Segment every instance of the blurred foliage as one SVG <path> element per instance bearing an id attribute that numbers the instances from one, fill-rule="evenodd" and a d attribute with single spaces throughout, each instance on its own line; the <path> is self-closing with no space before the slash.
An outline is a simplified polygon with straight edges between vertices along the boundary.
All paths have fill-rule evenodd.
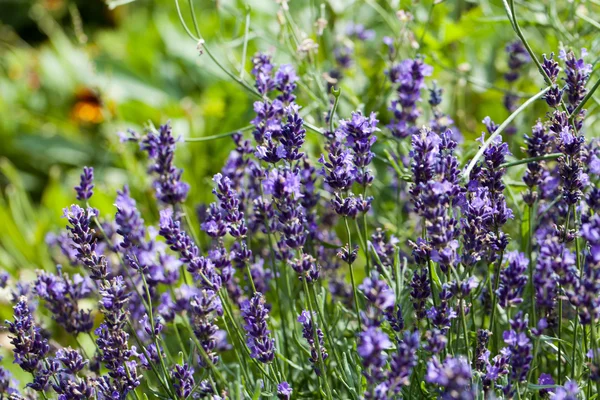
<path id="1" fill-rule="evenodd" d="M 172 121 L 175 133 L 186 139 L 222 134 L 247 126 L 253 116 L 252 95 L 225 74 L 206 54 L 200 55 L 196 43 L 185 33 L 172 0 L 77 0 L 2 1 L 0 19 L 0 267 L 18 278 L 32 277 L 36 268 L 53 268 L 44 243 L 45 234 L 64 226 L 60 210 L 74 201 L 73 188 L 83 165 L 95 166 L 97 179 L 93 206 L 112 216 L 115 191 L 128 183 L 145 216 L 153 205 L 144 159 L 130 146 L 120 143 L 117 132 Z M 338 115 L 345 117 L 353 110 L 378 111 L 381 122 L 388 123 L 391 86 L 383 74 L 388 65 L 383 36 L 396 34 L 403 45 L 399 59 L 423 54 L 434 69 L 434 78 L 444 90 L 443 110 L 454 118 L 468 143 L 462 157 L 467 161 L 478 147 L 474 140 L 483 129 L 481 121 L 487 114 L 499 123 L 509 116 L 501 101 L 506 90 L 517 92 L 523 100 L 538 92 L 543 83 L 532 62 L 516 87 L 509 87 L 503 80 L 507 59 L 504 48 L 515 36 L 501 0 L 464 1 L 292 0 L 289 5 L 294 27 L 278 12 L 280 5 L 273 0 L 193 0 L 200 29 L 206 44 L 225 68 L 249 82 L 251 55 L 260 50 L 274 54 L 276 62 L 295 62 L 303 76 L 298 103 L 310 114 L 306 121 L 325 128 L 323 116 L 329 107 L 328 95 L 322 89 L 322 77 L 334 64 L 333 45 L 348 42 L 343 36 L 348 21 L 359 22 L 376 33 L 375 40 L 354 45 L 355 62 L 340 85 L 342 92 Z M 587 48 L 595 70 L 590 81 L 596 82 L 600 47 L 600 1 L 534 1 L 515 1 L 525 34 L 537 54 L 556 52 L 562 47 Z M 192 184 L 188 209 L 207 201 L 211 195 L 207 181 L 220 169 L 233 144 L 226 138 L 179 146 L 176 163 L 185 170 L 184 179 Z M 520 159 L 523 136 L 546 110 L 545 104 L 539 102 L 517 118 L 518 133 L 510 140 L 514 156 Z M 300 57 L 292 32 L 304 33 L 320 46 L 315 58 Z M 597 112 L 600 94 L 588 103 L 587 133 L 590 138 L 600 132 Z M 4 304 L 0 309 L 0 321 L 9 316 L 8 294 L 2 291 Z M 179 2 L 187 27 L 193 27 L 187 2 Z M 322 36 L 316 36 L 316 21 L 321 17 L 329 21 Z M 317 137 L 309 136 L 314 154 L 319 152 Z M 399 10 L 410 11 L 414 20 L 404 20 Z M 515 168 L 515 182 L 523 170 Z"/>

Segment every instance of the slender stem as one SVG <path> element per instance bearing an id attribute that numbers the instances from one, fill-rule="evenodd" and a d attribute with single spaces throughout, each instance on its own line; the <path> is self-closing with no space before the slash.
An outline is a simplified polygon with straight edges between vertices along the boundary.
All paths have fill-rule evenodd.
<path id="1" fill-rule="evenodd" d="M 557 358 L 558 364 L 558 372 L 557 381 L 558 385 L 562 385 L 562 363 L 563 365 L 562 358 L 562 320 L 563 312 L 562 291 L 562 287 L 559 283 L 559 288 L 558 311 L 558 360 Z"/>
<path id="2" fill-rule="evenodd" d="M 460 316 L 464 337 L 464 342 L 467 355 L 467 360 L 470 366 L 471 355 L 470 357 L 470 347 L 469 343 L 468 332 L 466 323 L 466 319 L 464 309 L 464 299 L 461 299 L 461 303 L 459 303 L 460 311 Z"/>
<path id="3" fill-rule="evenodd" d="M 325 380 L 325 388 L 330 399 L 333 399 L 333 397 L 329 383 L 328 375 L 327 375 L 325 363 L 322 356 L 321 347 L 317 331 L 317 325 L 315 319 L 315 313 L 313 309 L 307 282 L 306 283 L 306 279 L 302 279 L 307 303 L 313 325 L 313 338 L 317 350 L 319 363 L 322 369 L 323 377 L 324 382 Z"/>
<path id="4" fill-rule="evenodd" d="M 527 164 L 531 162 L 547 160 L 553 160 L 558 158 L 563 154 L 561 153 L 552 153 L 545 155 L 536 157 L 532 157 L 524 159 L 511 162 L 507 162 L 500 165 L 500 168 L 509 168 L 513 166 L 519 166 L 517 165 Z"/>
<path id="5" fill-rule="evenodd" d="M 599 361 L 599 357 L 597 344 L 596 327 L 596 321 L 593 319 L 590 324 L 591 336 L 591 347 L 594 357 L 594 361 L 597 365 Z M 600 381 L 596 381 L 597 393 L 600 393 Z"/>
<path id="6" fill-rule="evenodd" d="M 534 327 L 537 325 L 537 322 L 535 306 L 535 288 L 533 280 L 533 271 L 534 267 L 533 262 L 533 236 L 532 232 L 533 226 L 533 213 L 534 209 L 533 205 L 528 205 L 528 241 L 529 277 L 529 281 L 531 304 L 531 326 Z"/>
<path id="7" fill-rule="evenodd" d="M 494 281 L 492 296 L 493 301 L 492 302 L 492 307 L 490 319 L 490 330 L 494 336 L 495 350 L 497 350 L 498 336 L 494 334 L 494 328 L 495 319 L 498 297 L 496 293 L 499 287 L 500 275 L 504 252 L 502 250 L 499 255 L 499 258 L 495 268 Z"/>
<path id="8" fill-rule="evenodd" d="M 341 92 L 341 89 L 335 89 L 333 86 L 331 89 L 331 93 L 332 93 L 334 97 L 334 101 L 331 112 L 329 122 L 329 124 L 330 131 L 333 135 L 334 129 L 334 117 L 336 114 L 337 109 Z"/>
<path id="9" fill-rule="evenodd" d="M 362 331 L 362 327 L 360 311 L 357 288 L 355 280 L 352 262 L 349 262 L 348 262 L 350 274 L 353 290 L 353 294 L 358 323 L 359 331 Z M 345 215 L 344 220 L 347 234 L 348 238 L 348 256 L 350 261 L 352 256 L 352 248 L 351 233 L 347 218 Z"/>
<path id="10" fill-rule="evenodd" d="M 243 46 L 241 63 L 240 68 L 240 79 L 244 78 L 246 59 L 248 42 L 248 38 L 250 23 L 250 8 L 247 4 L 246 7 L 246 17 L 245 24 L 244 39 Z"/>
<path id="11" fill-rule="evenodd" d="M 187 138 L 184 140 L 186 143 L 191 142 L 189 143 L 198 142 L 203 142 L 222 138 L 229 137 L 235 134 L 235 133 L 248 131 L 253 129 L 255 127 L 252 125 L 248 125 L 238 129 L 224 133 L 208 136 L 189 138 Z"/>
<path id="12" fill-rule="evenodd" d="M 503 132 L 516 117 L 519 114 L 534 102 L 543 96 L 551 87 L 546 87 L 535 95 L 530 98 L 526 101 L 506 119 L 486 141 L 482 145 L 479 150 L 471 161 L 466 169 L 464 170 L 462 175 L 463 179 L 468 179 L 471 171 L 479 159 L 483 154 L 489 145 L 493 143 L 498 136 Z"/>

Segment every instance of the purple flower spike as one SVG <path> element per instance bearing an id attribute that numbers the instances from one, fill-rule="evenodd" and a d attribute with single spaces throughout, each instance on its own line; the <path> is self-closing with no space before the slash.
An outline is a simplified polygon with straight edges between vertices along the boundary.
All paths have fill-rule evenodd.
<path id="1" fill-rule="evenodd" d="M 357 351 L 362 361 L 364 369 L 364 373 L 369 383 L 373 384 L 381 381 L 384 377 L 383 367 L 385 366 L 387 358 L 387 350 L 393 346 L 387 334 L 375 327 L 369 327 L 359 334 Z"/>
<path id="2" fill-rule="evenodd" d="M 393 100 L 390 109 L 393 113 L 394 117 L 388 127 L 394 136 L 399 138 L 403 138 L 414 135 L 418 130 L 415 122 L 421 113 L 417 105 L 421 100 L 421 90 L 425 87 L 424 78 L 432 74 L 433 68 L 423 62 L 421 58 L 407 59 L 394 66 L 388 71 L 388 75 L 393 84 L 398 84 L 397 90 L 398 100 Z"/>
<path id="3" fill-rule="evenodd" d="M 33 373 L 42 367 L 43 362 L 49 350 L 48 340 L 43 336 L 40 328 L 36 325 L 26 297 L 21 297 L 18 302 L 13 308 L 14 312 L 14 322 L 6 321 L 8 326 L 8 330 L 12 335 L 9 342 L 13 345 L 13 350 L 15 361 L 24 371 Z"/>
<path id="4" fill-rule="evenodd" d="M 267 325 L 267 321 L 269 317 L 269 313 L 264 296 L 260 293 L 255 293 L 252 299 L 244 301 L 241 306 L 241 314 L 246 323 L 244 327 L 246 331 L 247 343 L 251 353 L 251 357 L 256 359 L 263 363 L 269 363 L 273 361 L 275 349 L 274 347 L 275 341 L 269 336 L 270 332 Z"/>
<path id="5" fill-rule="evenodd" d="M 527 258 L 523 253 L 515 252 L 511 252 L 507 254 L 508 262 L 508 266 L 500 272 L 500 278 L 499 287 L 497 291 L 498 299 L 499 304 L 504 308 L 515 306 L 519 304 L 523 301 L 522 294 L 528 279 L 526 273 L 529 263 Z"/>
<path id="6" fill-rule="evenodd" d="M 321 375 L 321 371 L 319 367 L 319 360 L 320 360 L 315 339 L 315 333 L 318 339 L 321 352 L 321 357 L 324 362 L 328 357 L 328 353 L 324 345 L 324 336 L 322 330 L 317 328 L 315 332 L 315 328 L 314 319 L 315 315 L 306 310 L 303 310 L 297 320 L 303 327 L 302 333 L 304 338 L 308 342 L 310 349 L 310 353 L 311 355 L 309 359 L 313 366 L 314 370 L 317 375 Z"/>
<path id="7" fill-rule="evenodd" d="M 93 194 L 93 190 L 94 186 L 93 182 L 94 178 L 94 171 L 93 167 L 87 167 L 87 166 L 83 168 L 83 172 L 80 177 L 80 185 L 75 187 L 75 190 L 77 194 L 77 200 L 84 201 L 90 199 Z"/>
<path id="8" fill-rule="evenodd" d="M 188 398 L 191 394 L 194 387 L 195 382 L 193 377 L 194 371 L 192 367 L 185 363 L 183 365 L 175 364 L 173 369 L 171 373 L 174 381 L 173 386 L 178 397 L 184 399 Z"/>
<path id="9" fill-rule="evenodd" d="M 445 400 L 456 399 L 467 400 L 471 400 L 475 398 L 475 394 L 471 384 L 472 373 L 470 367 L 465 359 L 448 356 L 442 364 L 435 356 L 427 365 L 427 371 L 425 377 L 425 381 L 438 386 L 440 390 L 440 394 L 439 398 Z"/>
<path id="10" fill-rule="evenodd" d="M 290 400 L 292 395 L 293 391 L 292 387 L 286 382 L 285 381 L 278 384 L 277 389 L 277 395 L 279 400 Z"/>
<path id="11" fill-rule="evenodd" d="M 153 163 L 150 168 L 150 172 L 156 175 L 154 186 L 157 199 L 164 203 L 173 205 L 184 202 L 187 196 L 189 189 L 189 185 L 181 181 L 183 170 L 176 168 L 173 162 L 177 139 L 173 138 L 170 122 L 160 126 L 158 132 L 150 131 L 142 140 L 140 144 L 141 149 L 146 152 Z"/>

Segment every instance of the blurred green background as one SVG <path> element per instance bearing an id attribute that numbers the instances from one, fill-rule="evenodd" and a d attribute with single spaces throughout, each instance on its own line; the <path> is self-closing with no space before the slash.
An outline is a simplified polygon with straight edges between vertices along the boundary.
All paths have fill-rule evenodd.
<path id="1" fill-rule="evenodd" d="M 0 267 L 17 279 L 31 277 L 36 269 L 48 267 L 52 263 L 44 243 L 46 233 L 62 228 L 61 209 L 75 201 L 73 188 L 84 164 L 96 169 L 96 188 L 92 205 L 112 216 L 115 191 L 128 183 L 146 216 L 156 215 L 144 159 L 133 146 L 119 142 L 118 132 L 171 121 L 176 135 L 190 139 L 229 132 L 248 125 L 253 116 L 252 102 L 256 99 L 225 74 L 206 53 L 200 55 L 196 43 L 185 33 L 172 0 L 0 0 Z M 285 0 L 223 1 L 194 0 L 197 21 L 206 44 L 225 69 L 250 83 L 251 55 L 260 50 L 273 54 L 276 63 L 293 62 L 303 76 L 298 103 L 304 107 L 306 120 L 321 128 L 328 103 L 315 92 L 319 81 L 335 64 L 335 46 L 352 46 L 354 63 L 341 82 L 342 94 L 338 115 L 344 119 L 353 109 L 378 112 L 382 125 L 388 122 L 391 87 L 383 73 L 389 65 L 383 36 L 398 38 L 402 44 L 399 59 L 423 54 L 435 73 L 426 83 L 436 80 L 444 90 L 443 110 L 451 116 L 465 136 L 465 160 L 478 148 L 473 140 L 484 129 L 481 120 L 487 115 L 500 124 L 509 114 L 501 102 L 506 90 L 519 94 L 521 103 L 544 86 L 533 64 L 528 64 L 516 85 L 507 85 L 502 76 L 508 70 L 505 46 L 516 38 L 501 1 L 466 1 L 290 0 L 288 9 L 294 25 L 287 24 L 280 9 Z M 600 46 L 600 1 L 515 1 L 524 32 L 538 55 L 568 47 L 589 49 L 587 61 L 595 65 L 591 80 L 595 83 Z M 179 144 L 176 164 L 185 169 L 184 178 L 192 187 L 187 206 L 191 208 L 211 198 L 209 178 L 220 169 L 234 143 L 225 139 Z M 510 140 L 514 156 L 521 159 L 520 144 L 534 122 L 548 110 L 542 101 L 517 118 L 517 133 Z M 375 31 L 375 39 L 365 42 L 351 41 L 345 34 L 349 22 L 360 23 Z M 600 131 L 597 114 L 598 95 L 588 104 L 587 137 L 596 137 Z M 308 37 L 320 46 L 314 57 L 301 57 L 293 40 L 301 42 Z M 0 293 L 0 321 L 11 313 L 7 289 Z M 187 1 L 180 1 L 183 17 L 190 29 L 192 25 Z M 318 18 L 328 20 L 322 36 L 317 35 Z M 311 153 L 318 153 L 320 143 L 309 135 Z M 515 180 L 523 170 L 515 168 Z"/>

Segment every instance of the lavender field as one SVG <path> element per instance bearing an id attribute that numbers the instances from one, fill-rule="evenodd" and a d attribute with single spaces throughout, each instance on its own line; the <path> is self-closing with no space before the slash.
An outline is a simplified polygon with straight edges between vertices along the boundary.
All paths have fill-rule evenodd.
<path id="1" fill-rule="evenodd" d="M 89 0 L 37 0 L 0 3 L 0 352 L 0 399 L 119 400 L 186 399 L 594 399 L 600 396 L 600 104 L 600 2 L 596 0 L 432 0 L 309 0 Z"/>

